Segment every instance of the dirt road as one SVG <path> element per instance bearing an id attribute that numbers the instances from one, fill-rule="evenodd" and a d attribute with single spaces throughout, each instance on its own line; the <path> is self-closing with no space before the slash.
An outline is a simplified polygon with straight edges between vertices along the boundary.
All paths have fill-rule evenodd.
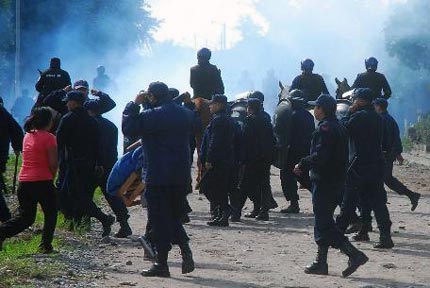
<path id="1" fill-rule="evenodd" d="M 181 261 L 177 246 L 170 254 L 169 263 L 172 276 L 170 279 L 144 278 L 139 273 L 144 267 L 149 267 L 151 263 L 143 260 L 143 252 L 136 240 L 136 236 L 123 240 L 113 239 L 108 243 L 100 243 L 91 248 L 93 269 L 102 272 L 103 276 L 93 280 L 87 285 L 95 285 L 99 287 L 125 287 L 129 286 L 144 287 L 430 287 L 430 167 L 414 163 L 395 167 L 395 175 L 410 187 L 423 194 L 416 212 L 411 212 L 409 199 L 389 191 L 389 208 L 393 223 L 393 239 L 396 246 L 393 250 L 379 251 L 372 248 L 373 243 L 377 241 L 378 233 L 371 233 L 371 242 L 356 244 L 369 256 L 370 261 L 349 278 L 343 279 L 340 274 L 346 264 L 347 258 L 332 248 L 329 252 L 329 276 L 310 276 L 303 273 L 303 267 L 313 261 L 316 247 L 313 241 L 313 219 L 310 195 L 307 191 L 300 190 L 302 212 L 297 215 L 288 216 L 280 213 L 278 208 L 270 213 L 271 219 L 267 222 L 245 219 L 240 223 L 233 223 L 227 228 L 217 228 L 206 226 L 208 205 L 205 198 L 194 192 L 189 198 L 193 211 L 190 224 L 186 225 L 186 229 L 192 240 L 191 244 L 197 266 L 195 272 L 182 276 L 180 270 Z M 131 223 L 136 235 L 143 234 L 146 221 L 145 211 L 139 207 L 134 207 L 131 211 Z M 278 170 L 273 169 L 272 182 L 274 195 L 280 206 L 286 205 L 281 191 Z"/>

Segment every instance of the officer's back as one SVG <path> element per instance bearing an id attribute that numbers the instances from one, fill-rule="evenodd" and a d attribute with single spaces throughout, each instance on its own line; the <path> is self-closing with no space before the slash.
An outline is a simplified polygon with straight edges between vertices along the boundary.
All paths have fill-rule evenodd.
<path id="1" fill-rule="evenodd" d="M 294 79 L 290 88 L 290 92 L 296 89 L 303 91 L 304 94 L 307 101 L 311 101 L 316 100 L 319 95 L 323 93 L 324 94 L 329 94 L 325 83 L 323 77 L 318 74 L 312 73 L 314 66 L 314 62 L 310 59 L 306 59 L 301 62 L 301 66 L 302 74 L 298 76 Z"/>
<path id="2" fill-rule="evenodd" d="M 144 166 L 146 169 L 145 182 L 152 185 L 185 185 L 189 182 L 191 161 L 190 160 L 189 137 L 192 130 L 193 121 L 194 117 L 193 112 L 174 103 L 168 95 L 168 88 L 164 83 L 158 82 L 154 82 L 148 87 L 148 92 L 156 96 L 156 107 L 147 109 L 139 114 L 139 107 L 136 103 L 130 102 L 127 106 L 123 114 L 123 118 L 122 129 L 125 136 L 132 137 L 139 136 L 142 140 L 143 152 L 145 156 L 145 161 Z"/>
<path id="3" fill-rule="evenodd" d="M 71 80 L 69 74 L 65 71 L 61 69 L 61 62 L 59 58 L 52 58 L 50 62 L 50 68 L 42 72 L 38 81 L 35 86 L 36 90 L 40 93 L 40 98 L 46 96 L 53 91 L 65 88 L 66 86 L 71 85 Z"/>
<path id="4" fill-rule="evenodd" d="M 358 74 L 356 79 L 353 84 L 351 88 L 368 88 L 372 90 L 373 94 L 373 99 L 380 97 L 387 99 L 391 96 L 391 89 L 385 76 L 382 74 L 376 71 L 378 65 L 378 61 L 373 57 L 371 57 L 365 60 L 366 72 Z"/>
<path id="5" fill-rule="evenodd" d="M 309 152 L 312 135 L 315 129 L 315 123 L 314 118 L 310 112 L 305 109 L 305 105 L 302 101 L 302 99 L 296 99 L 293 97 L 291 102 L 292 104 L 292 114 L 291 119 L 292 123 L 291 125 L 290 146 L 289 153 L 292 153 L 292 157 L 296 155 L 301 158 Z"/>

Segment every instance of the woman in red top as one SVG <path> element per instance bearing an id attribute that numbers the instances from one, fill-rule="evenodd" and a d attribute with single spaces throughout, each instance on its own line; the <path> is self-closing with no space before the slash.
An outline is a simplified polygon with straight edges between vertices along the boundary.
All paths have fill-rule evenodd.
<path id="1" fill-rule="evenodd" d="M 44 107 L 35 109 L 25 123 L 24 128 L 26 132 L 23 142 L 23 160 L 21 170 L 19 176 L 19 184 L 17 193 L 19 202 L 19 215 L 0 225 L 0 250 L 4 240 L 13 236 L 23 231 L 34 223 L 37 209 L 37 205 L 39 202 L 44 213 L 44 224 L 42 237 L 42 241 L 39 247 L 41 253 L 49 253 L 53 251 L 52 242 L 53 236 L 56 224 L 57 214 L 56 199 L 55 188 L 53 184 L 53 180 L 57 171 L 57 148 L 56 139 L 54 135 L 48 132 L 51 128 L 52 124 L 52 115 L 49 109 Z"/>

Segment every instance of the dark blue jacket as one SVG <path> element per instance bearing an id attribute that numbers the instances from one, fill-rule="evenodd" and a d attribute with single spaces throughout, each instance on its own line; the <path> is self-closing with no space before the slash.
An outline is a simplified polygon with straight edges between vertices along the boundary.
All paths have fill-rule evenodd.
<path id="1" fill-rule="evenodd" d="M 323 78 L 319 74 L 309 73 L 303 73 L 298 76 L 293 80 L 290 90 L 291 91 L 295 89 L 299 89 L 303 91 L 305 95 L 307 101 L 312 101 L 316 100 L 321 93 L 328 94 L 329 93 Z"/>
<path id="2" fill-rule="evenodd" d="M 54 91 L 44 98 L 41 104 L 43 106 L 47 106 L 52 108 L 62 115 L 68 114 L 68 109 L 66 103 L 63 99 L 64 99 L 67 93 L 63 89 Z M 97 95 L 98 99 L 91 99 L 87 98 L 87 100 L 100 102 L 99 103 L 100 114 L 103 114 L 113 109 L 117 104 L 112 100 L 108 94 L 99 91 Z"/>
<path id="3" fill-rule="evenodd" d="M 0 107 L 0 173 L 4 172 L 6 163 L 8 159 L 9 155 L 9 146 L 11 142 L 14 151 L 22 151 L 23 132 L 19 124 L 15 120 L 12 116 L 4 107 Z"/>
<path id="4" fill-rule="evenodd" d="M 88 112 L 83 107 L 79 107 L 64 115 L 61 119 L 56 134 L 57 138 L 57 142 L 60 159 L 65 159 L 66 162 L 76 159 L 84 159 L 89 163 L 101 165 L 100 132 L 97 122 L 93 117 L 89 116 Z"/>
<path id="5" fill-rule="evenodd" d="M 118 153 L 117 149 L 118 143 L 118 129 L 115 124 L 100 115 L 94 116 L 94 118 L 98 124 L 100 139 L 100 164 L 106 169 L 111 169 L 117 161 L 118 157 Z"/>
<path id="6" fill-rule="evenodd" d="M 402 144 L 400 136 L 400 131 L 398 126 L 394 118 L 387 112 L 380 113 L 384 121 L 384 133 L 382 145 L 382 149 L 384 154 L 385 159 L 388 161 L 394 161 L 397 155 L 402 154 L 403 150 Z"/>
<path id="7" fill-rule="evenodd" d="M 348 162 L 348 138 L 346 129 L 342 126 L 336 118 L 328 118 L 319 122 L 318 127 L 314 132 L 312 138 L 312 142 L 310 151 L 310 155 L 302 159 L 299 164 L 299 167 L 305 170 L 310 170 L 310 175 L 311 181 L 335 184 L 342 184 L 345 179 Z"/>
<path id="8" fill-rule="evenodd" d="M 273 159 L 276 140 L 273 132 L 273 128 L 270 122 L 267 118 L 263 111 L 254 115 L 249 115 L 246 119 L 244 127 L 243 136 L 243 142 L 242 146 L 244 151 L 244 157 L 243 162 L 244 164 L 253 163 L 259 163 L 263 162 L 267 163 L 271 163 Z"/>
<path id="9" fill-rule="evenodd" d="M 291 163 L 298 163 L 299 160 L 308 154 L 311 146 L 312 134 L 315 130 L 315 123 L 313 115 L 307 110 L 300 106 L 296 107 L 294 105 L 291 118 L 291 133 L 288 138 L 290 139 L 290 145 L 288 151 L 287 161 Z"/>
<path id="10" fill-rule="evenodd" d="M 166 99 L 159 106 L 145 110 L 139 114 L 140 107 L 132 102 L 128 103 L 123 113 L 122 132 L 129 137 L 141 136 L 144 156 L 144 165 L 146 172 L 144 176 L 144 180 L 147 184 L 158 186 L 185 185 L 189 184 L 191 166 L 189 140 L 193 125 L 193 112 L 177 105 L 170 99 Z"/>
<path id="11" fill-rule="evenodd" d="M 384 130 L 382 117 L 377 113 L 372 105 L 368 105 L 353 113 L 348 112 L 345 117 L 341 118 L 341 122 L 346 128 L 349 135 L 349 158 L 352 171 L 362 178 L 365 179 L 377 179 L 381 177 L 383 165 L 382 143 Z"/>
<path id="12" fill-rule="evenodd" d="M 62 89 L 71 84 L 71 80 L 68 72 L 59 68 L 49 68 L 41 73 L 40 77 L 35 86 L 36 90 L 40 93 L 36 104 L 40 104 L 47 95 L 56 90 Z"/>
<path id="13" fill-rule="evenodd" d="M 386 78 L 383 74 L 373 71 L 369 70 L 369 71 L 359 74 L 358 75 L 351 88 L 369 88 L 373 91 L 374 95 L 374 99 L 381 97 L 382 98 L 388 99 L 392 94 L 390 86 Z M 382 91 L 384 92 L 382 95 Z"/>
<path id="14" fill-rule="evenodd" d="M 235 147 L 235 137 L 237 129 L 236 123 L 234 121 L 226 111 L 227 110 L 223 110 L 217 113 L 216 113 L 206 129 L 203 137 L 201 149 L 201 163 L 203 164 L 207 162 L 211 163 L 215 167 L 225 165 L 231 165 L 235 159 L 234 153 Z"/>
<path id="15" fill-rule="evenodd" d="M 223 81 L 221 77 L 221 72 L 216 66 L 209 63 L 203 63 L 195 66 L 191 68 L 190 73 L 190 85 L 193 89 L 193 97 L 201 97 L 206 99 L 211 100 L 212 95 L 217 94 L 224 94 L 224 86 Z"/>

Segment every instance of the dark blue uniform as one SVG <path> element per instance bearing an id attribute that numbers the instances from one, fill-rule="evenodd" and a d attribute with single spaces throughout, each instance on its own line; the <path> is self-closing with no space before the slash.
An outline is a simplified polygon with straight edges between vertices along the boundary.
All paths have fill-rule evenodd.
<path id="1" fill-rule="evenodd" d="M 187 186 L 189 182 L 191 170 L 189 139 L 193 125 L 193 113 L 187 109 L 179 106 L 167 97 L 159 102 L 159 106 L 145 110 L 139 114 L 140 107 L 131 101 L 124 110 L 122 128 L 124 135 L 131 137 L 141 137 L 144 156 L 144 173 L 143 178 L 146 185 L 144 194 L 148 204 L 148 218 L 152 228 L 156 248 L 159 254 L 167 255 L 173 241 L 181 246 L 188 242 L 188 238 L 180 221 L 186 207 L 184 207 Z"/>
<path id="2" fill-rule="evenodd" d="M 361 215 L 364 226 L 369 227 L 371 220 L 371 212 L 373 209 L 381 234 L 390 232 L 391 223 L 388 210 L 386 205 L 387 199 L 387 195 L 383 185 L 383 167 L 384 163 L 382 151 L 382 144 L 384 129 L 383 119 L 377 114 L 372 105 L 368 105 L 353 113 L 348 113 L 341 121 L 343 125 L 347 128 L 349 135 L 350 163 L 347 177 L 345 193 L 342 205 L 341 213 L 338 218 L 337 224 L 344 232 L 351 220 L 352 214 L 355 210 L 358 197 L 361 210 Z"/>
<path id="3" fill-rule="evenodd" d="M 215 65 L 208 63 L 203 63 L 195 66 L 191 68 L 190 73 L 190 85 L 193 89 L 193 97 L 199 97 L 211 100 L 212 95 L 219 94 L 224 94 L 224 85 L 221 76 L 221 71 Z"/>
<path id="4" fill-rule="evenodd" d="M 374 99 L 381 97 L 387 99 L 391 96 L 392 92 L 386 77 L 382 74 L 375 71 L 369 70 L 368 71 L 357 75 L 357 77 L 354 82 L 351 88 L 355 89 L 356 88 L 370 88 L 373 93 Z M 382 93 L 383 90 L 383 95 Z"/>
<path id="5" fill-rule="evenodd" d="M 218 207 L 223 211 L 229 211 L 228 196 L 231 183 L 231 175 L 235 158 L 234 151 L 235 136 L 237 130 L 235 122 L 225 110 L 222 110 L 214 115 L 213 119 L 207 127 L 203 137 L 201 149 L 201 162 L 203 166 L 207 162 L 212 164 L 214 167 L 206 172 L 205 181 L 206 184 L 202 188 L 211 205 L 212 209 Z"/>
<path id="6" fill-rule="evenodd" d="M 60 197 L 60 206 L 66 218 L 70 219 L 72 218 L 78 222 L 85 216 L 94 217 L 103 223 L 108 221 L 108 216 L 101 211 L 93 201 L 93 196 L 95 176 L 95 167 L 101 164 L 100 133 L 96 120 L 87 114 L 89 113 L 82 107 L 78 107 L 62 117 L 57 130 L 57 140 L 60 163 L 59 183 Z"/>
<path id="7" fill-rule="evenodd" d="M 36 102 L 36 105 L 41 105 L 45 97 L 49 95 L 53 91 L 65 88 L 67 86 L 71 85 L 71 80 L 69 74 L 65 71 L 57 67 L 51 67 L 41 73 L 40 77 L 35 86 L 36 90 L 40 93 Z"/>
<path id="8" fill-rule="evenodd" d="M 243 134 L 243 142 L 242 146 L 243 152 L 243 158 L 241 162 L 245 166 L 243 178 L 241 185 L 242 202 L 240 208 L 242 208 L 247 196 L 254 202 L 254 210 L 260 209 L 265 212 L 269 210 L 271 202 L 270 175 L 270 169 L 273 158 L 275 144 L 276 142 L 273 132 L 273 128 L 271 124 L 267 119 L 266 113 L 262 111 L 255 115 L 249 115 L 245 122 Z M 267 184 L 269 184 L 269 189 L 266 188 Z"/>
<path id="9" fill-rule="evenodd" d="M 293 109 L 291 119 L 291 134 L 287 136 L 290 141 L 287 157 L 287 162 L 283 169 L 281 169 L 280 174 L 282 189 L 286 200 L 294 202 L 299 200 L 297 181 L 299 181 L 305 188 L 310 189 L 310 182 L 307 173 L 301 176 L 294 175 L 293 170 L 296 164 L 304 157 L 309 154 L 312 136 L 315 129 L 315 123 L 312 114 L 301 106 L 297 105 L 293 105 Z"/>
<path id="10" fill-rule="evenodd" d="M 20 126 L 14 119 L 10 113 L 4 108 L 0 106 L 0 221 L 3 222 L 10 219 L 11 215 L 4 199 L 3 194 L 6 190 L 3 174 L 6 170 L 6 164 L 8 160 L 9 156 L 9 147 L 12 142 L 13 151 L 21 152 L 22 150 L 23 132 Z"/>
<path id="11" fill-rule="evenodd" d="M 312 101 L 317 99 L 320 94 L 329 94 L 329 93 L 323 78 L 319 74 L 309 73 L 303 73 L 294 79 L 290 88 L 290 92 L 293 90 L 298 89 L 304 92 L 305 98 L 306 96 L 306 101 Z"/>
<path id="12" fill-rule="evenodd" d="M 56 90 L 49 94 L 41 103 L 42 106 L 47 106 L 52 108 L 62 115 L 68 114 L 68 109 L 64 100 L 67 94 L 64 90 L 60 89 L 61 90 Z M 108 94 L 98 91 L 97 95 L 98 99 L 91 99 L 87 98 L 86 101 L 97 101 L 100 108 L 100 114 L 103 114 L 115 108 L 116 104 L 110 97 Z"/>
<path id="13" fill-rule="evenodd" d="M 402 183 L 398 179 L 393 176 L 393 163 L 398 155 L 402 153 L 403 149 L 400 134 L 399 128 L 394 118 L 387 112 L 380 113 L 384 121 L 384 135 L 382 144 L 382 148 L 384 155 L 385 164 L 384 169 L 384 182 L 390 189 L 394 191 L 400 195 L 405 195 L 409 197 L 412 203 L 419 194 L 414 192 L 410 190 Z"/>
<path id="14" fill-rule="evenodd" d="M 310 170 L 310 179 L 312 182 L 312 194 L 313 208 L 315 219 L 314 233 L 315 241 L 319 246 L 331 246 L 335 248 L 339 248 L 346 238 L 336 225 L 333 216 L 335 210 L 341 199 L 348 161 L 348 141 L 347 132 L 345 128 L 339 124 L 338 120 L 333 117 L 325 119 L 319 123 L 318 127 L 314 132 L 310 151 L 310 155 L 302 159 L 299 164 L 300 169 L 306 171 Z"/>

